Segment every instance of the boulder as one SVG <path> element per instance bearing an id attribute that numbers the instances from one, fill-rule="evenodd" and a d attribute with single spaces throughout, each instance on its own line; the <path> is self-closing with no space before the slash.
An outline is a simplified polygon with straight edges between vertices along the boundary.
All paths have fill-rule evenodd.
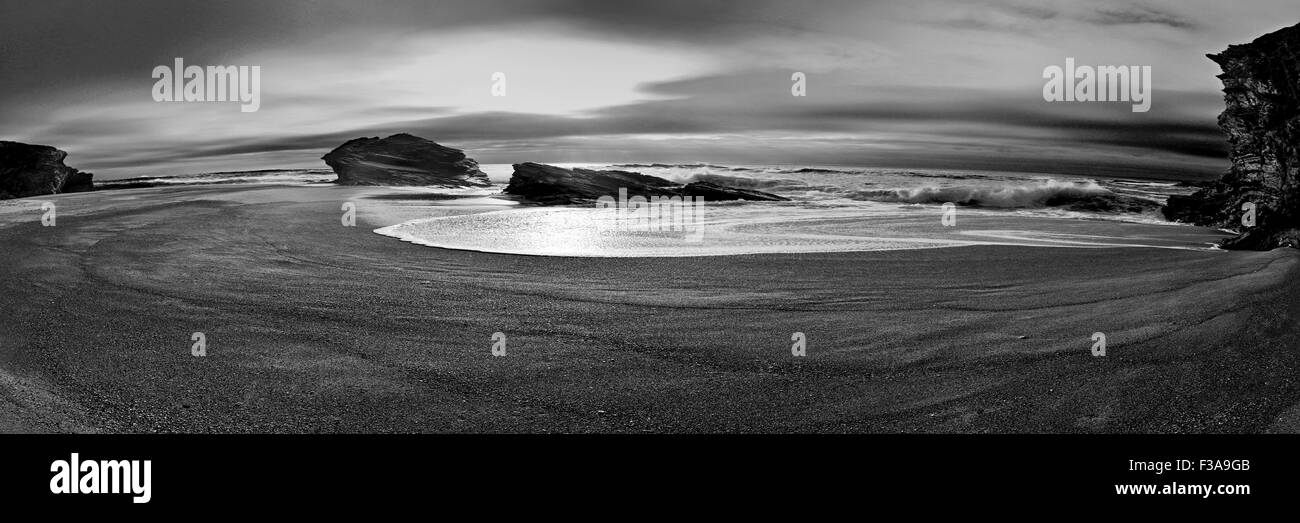
<path id="1" fill-rule="evenodd" d="M 408 134 L 400 133 L 381 139 L 376 137 L 352 139 L 322 157 L 338 176 L 336 183 L 347 185 L 474 187 L 483 187 L 491 185 L 486 174 L 479 170 L 477 162 L 467 157 L 461 150 L 441 145 L 429 140 Z"/>

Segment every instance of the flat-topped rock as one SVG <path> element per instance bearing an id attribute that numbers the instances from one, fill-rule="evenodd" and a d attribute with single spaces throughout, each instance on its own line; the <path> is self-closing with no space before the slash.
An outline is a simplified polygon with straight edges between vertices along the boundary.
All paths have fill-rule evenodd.
<path id="1" fill-rule="evenodd" d="M 626 189 L 629 196 L 664 196 L 703 197 L 705 201 L 746 200 L 761 201 L 784 201 L 789 199 L 777 195 L 758 191 L 734 188 L 707 182 L 698 182 L 682 184 L 658 177 L 627 171 L 612 170 L 570 169 L 537 163 L 528 162 L 513 165 L 514 169 L 510 182 L 504 192 L 543 205 L 557 205 L 591 203 L 603 196 L 618 197 L 620 189 Z"/>
<path id="2" fill-rule="evenodd" d="M 475 187 L 482 187 L 490 185 L 487 175 L 481 171 L 476 161 L 467 157 L 461 150 L 444 146 L 429 140 L 401 132 L 383 139 L 375 137 L 350 140 L 322 157 L 338 176 L 336 183 L 347 185 Z"/>

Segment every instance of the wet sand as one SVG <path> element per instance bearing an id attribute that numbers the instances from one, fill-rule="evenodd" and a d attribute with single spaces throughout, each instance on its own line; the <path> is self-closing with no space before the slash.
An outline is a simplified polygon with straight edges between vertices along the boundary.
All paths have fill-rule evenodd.
<path id="1" fill-rule="evenodd" d="M 377 228 L 434 214 L 481 211 L 475 200 L 393 199 L 400 191 L 371 188 L 224 186 L 133 189 L 0 202 L 0 431 L 17 432 L 1258 432 L 1300 430 L 1300 339 L 1297 335 L 1300 253 L 991 246 L 877 252 L 661 258 L 563 258 L 493 254 L 422 247 L 372 233 Z M 40 200 L 58 203 L 57 226 L 41 227 Z M 339 224 L 344 200 L 357 203 L 357 227 Z M 791 356 L 793 332 L 806 334 L 807 357 Z M 1107 356 L 1092 357 L 1093 332 L 1107 334 Z M 206 334 L 207 357 L 191 356 L 194 332 Z M 505 333 L 507 357 L 492 356 L 494 332 Z"/>

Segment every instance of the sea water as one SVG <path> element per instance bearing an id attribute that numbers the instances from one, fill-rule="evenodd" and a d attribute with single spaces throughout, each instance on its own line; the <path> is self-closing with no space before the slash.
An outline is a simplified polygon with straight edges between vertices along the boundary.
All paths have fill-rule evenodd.
<path id="1" fill-rule="evenodd" d="M 1168 223 L 1158 213 L 1166 197 L 1195 190 L 1173 182 L 1105 179 L 1058 175 L 941 170 L 878 169 L 814 166 L 733 166 L 710 164 L 565 164 L 569 167 L 630 170 L 681 182 L 704 181 L 774 193 L 790 198 L 789 202 L 706 202 L 698 219 L 685 230 L 647 230 L 627 227 L 621 214 L 592 205 L 553 207 L 520 206 L 475 214 L 420 219 L 382 228 L 374 232 L 417 244 L 443 248 L 526 255 L 613 257 L 710 256 L 747 254 L 847 252 L 991 245 L 1085 248 L 1119 247 L 1205 250 L 1225 235 L 1216 231 Z M 504 185 L 510 174 L 509 165 L 484 165 L 491 180 Z"/>

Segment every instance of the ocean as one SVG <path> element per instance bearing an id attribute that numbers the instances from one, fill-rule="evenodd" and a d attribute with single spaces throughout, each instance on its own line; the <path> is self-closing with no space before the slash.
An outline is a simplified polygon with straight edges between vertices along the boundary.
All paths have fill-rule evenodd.
<path id="1" fill-rule="evenodd" d="M 1213 250 L 1219 233 L 1167 222 L 1158 211 L 1169 195 L 1190 193 L 1196 188 L 1175 182 L 1035 173 L 810 166 L 633 163 L 623 164 L 585 164 L 561 164 L 560 166 L 635 171 L 684 183 L 702 181 L 774 193 L 792 199 L 787 202 L 705 202 L 697 215 L 656 227 L 628 227 L 627 215 L 591 206 L 551 207 L 484 205 L 482 212 L 430 213 L 430 217 L 376 229 L 377 233 L 421 245 L 455 249 L 527 255 L 602 257 L 648 257 L 868 251 L 991 245 L 1086 248 L 1119 247 Z M 336 177 L 327 169 L 222 173 L 144 178 L 103 182 L 105 188 L 179 184 L 231 184 L 242 183 L 328 185 Z M 513 172 L 510 164 L 486 164 L 481 167 L 497 186 L 484 189 L 413 189 L 419 192 L 456 193 L 460 209 L 500 192 Z"/>

